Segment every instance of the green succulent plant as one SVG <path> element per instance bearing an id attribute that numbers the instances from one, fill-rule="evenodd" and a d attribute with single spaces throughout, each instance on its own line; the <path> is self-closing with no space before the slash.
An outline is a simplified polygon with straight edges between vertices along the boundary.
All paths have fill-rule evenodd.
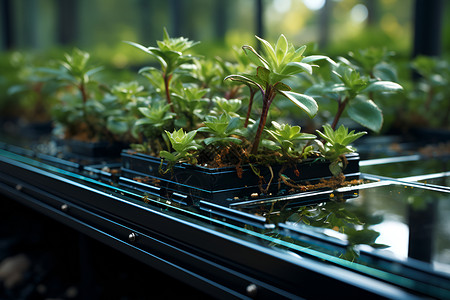
<path id="1" fill-rule="evenodd" d="M 239 117 L 232 117 L 227 114 L 223 114 L 219 116 L 207 116 L 204 122 L 205 126 L 198 129 L 197 131 L 200 132 L 209 133 L 211 136 L 204 139 L 203 141 L 206 145 L 213 144 L 220 144 L 224 145 L 230 143 L 241 144 L 242 140 L 236 137 L 242 135 L 240 128 L 242 128 L 242 124 Z"/>
<path id="2" fill-rule="evenodd" d="M 183 37 L 175 38 L 171 38 L 164 27 L 163 41 L 157 41 L 157 47 L 148 47 L 129 41 L 127 43 L 151 55 L 160 63 L 161 69 L 159 70 L 153 67 L 146 67 L 141 69 L 138 73 L 144 74 L 156 71 L 160 72 L 164 83 L 164 91 L 168 105 L 172 103 L 171 99 L 170 84 L 171 81 L 175 72 L 180 71 L 180 67 L 183 65 L 191 62 L 194 56 L 184 53 L 189 49 L 199 43 Z M 172 106 L 170 111 L 174 112 L 174 108 Z"/>
<path id="3" fill-rule="evenodd" d="M 169 171 L 174 164 L 178 162 L 184 162 L 194 164 L 198 161 L 191 152 L 199 149 L 202 147 L 196 143 L 194 139 L 197 131 L 184 132 L 184 129 L 174 130 L 173 132 L 165 131 L 166 134 L 174 151 L 170 152 L 164 150 L 160 152 L 160 157 L 167 160 L 169 164 L 168 168 L 165 172 Z"/>
<path id="4" fill-rule="evenodd" d="M 364 65 L 366 67 L 360 67 L 343 58 L 340 58 L 341 62 L 332 65 L 330 78 L 316 83 L 307 90 L 307 94 L 317 98 L 321 97 L 333 99 L 337 102 L 337 110 L 331 125 L 335 130 L 341 117 L 346 112 L 349 118 L 361 125 L 373 131 L 378 132 L 381 130 L 383 123 L 383 115 L 381 109 L 373 100 L 375 94 L 390 93 L 396 93 L 403 89 L 401 85 L 395 82 L 381 79 L 373 74 L 381 76 L 382 71 L 376 69 L 377 64 L 374 66 L 373 59 L 368 58 Z M 391 73 L 395 71 L 388 71 L 384 70 L 385 73 Z M 391 74 L 383 77 L 390 77 L 395 76 Z M 358 58 L 363 59 L 361 54 Z M 369 75 L 364 73 L 369 71 Z"/>
<path id="5" fill-rule="evenodd" d="M 79 131 L 84 131 L 87 136 L 90 140 L 101 138 L 111 139 L 111 133 L 107 128 L 105 117 L 115 109 L 115 105 L 106 94 L 108 88 L 95 80 L 95 75 L 104 68 L 102 67 L 94 67 L 90 61 L 90 54 L 75 47 L 71 53 L 66 53 L 63 60 L 57 62 L 57 67 L 50 67 L 38 68 L 38 72 L 48 75 L 46 78 L 48 84 L 57 83 L 56 94 L 60 99 L 61 105 L 54 108 L 52 113 L 60 126 L 64 127 L 65 134 L 74 135 Z"/>
<path id="6" fill-rule="evenodd" d="M 252 155 L 257 153 L 262 133 L 264 129 L 271 104 L 278 94 L 290 100 L 306 113 L 309 117 L 313 118 L 316 114 L 318 110 L 318 106 L 315 100 L 311 96 L 291 91 L 291 87 L 282 81 L 300 72 L 306 72 L 312 75 L 312 67 L 311 63 L 315 61 L 328 58 L 324 56 L 302 56 L 307 46 L 303 46 L 297 49 L 289 43 L 284 35 L 280 35 L 276 44 L 273 46 L 264 39 L 257 37 L 263 46 L 265 52 L 264 56 L 260 54 L 250 46 L 243 46 L 243 50 L 250 60 L 256 67 L 256 72 L 253 74 L 242 74 L 230 75 L 224 78 L 248 85 L 250 87 L 260 91 L 263 99 L 262 110 L 259 120 L 258 128 L 252 146 L 251 151 Z"/>
<path id="7" fill-rule="evenodd" d="M 301 132 L 301 126 L 292 126 L 288 124 L 280 124 L 272 120 L 273 129 L 266 129 L 266 133 L 267 131 L 276 143 L 276 147 L 272 148 L 272 150 L 281 150 L 283 154 L 290 155 L 298 156 L 302 154 L 304 149 L 304 145 L 297 145 L 301 142 L 310 141 L 315 139 L 317 137 L 315 135 Z"/>
<path id="8" fill-rule="evenodd" d="M 209 91 L 210 89 L 202 88 L 194 84 L 185 85 L 179 84 L 174 87 L 171 95 L 177 112 L 176 127 L 182 127 L 186 130 L 191 130 L 195 129 L 198 123 L 200 123 L 204 116 L 207 107 L 210 101 L 205 96 Z"/>
<path id="9" fill-rule="evenodd" d="M 170 105 L 163 102 L 155 102 L 145 107 L 139 107 L 138 110 L 142 117 L 137 120 L 134 124 L 133 135 L 138 136 L 141 134 L 146 137 L 146 141 L 141 143 L 140 146 L 134 145 L 135 150 L 139 150 L 144 152 L 157 154 L 161 149 L 167 148 L 164 132 L 167 129 L 173 128 L 173 125 L 175 114 L 170 111 Z"/>
<path id="10" fill-rule="evenodd" d="M 316 140 L 319 150 L 325 159 L 331 161 L 329 168 L 331 172 L 334 176 L 338 176 L 346 166 L 345 158 L 344 155 L 355 152 L 357 150 L 350 145 L 353 141 L 368 133 L 366 132 L 361 132 L 355 133 L 355 131 L 348 132 L 348 129 L 342 124 L 337 130 L 333 130 L 333 128 L 327 124 L 323 126 L 323 133 L 316 129 L 316 133 L 326 142 L 324 143 L 318 140 Z"/>
<path id="11" fill-rule="evenodd" d="M 239 117 L 240 113 L 239 112 L 242 106 L 242 100 L 240 99 L 227 99 L 223 97 L 217 97 L 219 96 L 212 98 L 212 100 L 215 105 L 211 113 L 218 115 L 224 114 L 224 113 L 229 115 L 233 117 Z"/>

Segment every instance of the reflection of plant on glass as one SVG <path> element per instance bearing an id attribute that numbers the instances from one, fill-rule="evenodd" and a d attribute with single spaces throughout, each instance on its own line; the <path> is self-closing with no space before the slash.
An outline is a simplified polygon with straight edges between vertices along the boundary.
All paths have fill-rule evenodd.
<path id="1" fill-rule="evenodd" d="M 339 257 L 352 261 L 358 258 L 358 253 L 356 249 L 357 245 L 368 245 L 374 248 L 379 249 L 389 247 L 386 245 L 377 243 L 376 240 L 381 234 L 370 227 L 381 222 L 383 217 L 367 215 L 357 207 L 345 202 L 337 201 L 329 201 L 315 205 L 303 206 L 297 209 L 285 209 L 280 211 L 276 219 L 279 222 L 291 222 L 301 224 L 305 224 L 310 226 L 334 230 L 345 235 L 348 243 L 345 253 L 341 253 Z"/>
<path id="2" fill-rule="evenodd" d="M 372 221 L 371 224 L 364 222 L 359 218 L 347 207 L 345 207 L 345 202 L 330 201 L 313 207 L 309 212 L 309 216 L 305 216 L 301 221 L 315 227 L 328 228 L 344 234 L 347 236 L 348 243 L 347 252 L 342 257 L 349 260 L 357 259 L 358 255 L 355 249 L 355 245 L 368 245 L 374 248 L 386 248 L 386 245 L 376 243 L 376 239 L 379 237 L 380 233 L 368 227 L 374 223 Z M 382 220 L 378 220 L 379 223 Z"/>

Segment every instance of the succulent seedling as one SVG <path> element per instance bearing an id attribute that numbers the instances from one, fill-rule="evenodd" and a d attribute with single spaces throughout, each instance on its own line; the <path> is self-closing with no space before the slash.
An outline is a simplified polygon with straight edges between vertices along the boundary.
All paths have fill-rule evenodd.
<path id="1" fill-rule="evenodd" d="M 298 73 L 305 72 L 312 74 L 312 67 L 311 63 L 317 60 L 328 58 L 324 56 L 303 56 L 306 46 L 301 47 L 296 49 L 293 45 L 289 43 L 284 35 L 280 35 L 276 44 L 273 46 L 265 40 L 259 37 L 256 38 L 262 43 L 266 55 L 261 55 L 252 47 L 247 45 L 243 46 L 244 52 L 256 67 L 255 74 L 242 74 L 230 75 L 225 78 L 241 83 L 245 84 L 260 91 L 263 99 L 262 110 L 259 120 L 259 124 L 256 133 L 251 149 L 252 155 L 257 153 L 261 138 L 264 129 L 271 104 L 278 94 L 288 99 L 305 112 L 312 118 L 316 115 L 318 108 L 316 101 L 310 96 L 292 91 L 290 86 L 282 81 Z"/>
<path id="2" fill-rule="evenodd" d="M 148 47 L 132 42 L 125 42 L 149 54 L 155 58 L 160 63 L 161 69 L 159 70 L 153 67 L 147 67 L 143 68 L 138 72 L 142 74 L 150 73 L 156 70 L 159 71 L 163 79 L 166 99 L 168 104 L 171 105 L 172 103 L 171 99 L 170 84 L 174 74 L 183 65 L 191 62 L 193 58 L 190 54 L 185 54 L 186 51 L 198 43 L 183 37 L 175 38 L 171 38 L 164 27 L 164 36 L 162 41 L 157 41 L 157 47 Z M 172 106 L 170 111 L 174 112 L 174 108 Z"/>

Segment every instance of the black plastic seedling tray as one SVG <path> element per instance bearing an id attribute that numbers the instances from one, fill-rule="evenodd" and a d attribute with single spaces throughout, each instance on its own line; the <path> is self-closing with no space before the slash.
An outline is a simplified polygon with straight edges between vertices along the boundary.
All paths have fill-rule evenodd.
<path id="1" fill-rule="evenodd" d="M 216 168 L 210 168 L 186 164 L 176 164 L 171 172 L 161 175 L 160 168 L 166 169 L 167 165 L 158 158 L 126 150 L 122 154 L 121 183 L 128 186 L 133 183 L 128 179 L 136 179 L 149 185 L 158 187 L 160 191 L 160 196 L 170 198 L 173 193 L 184 195 L 195 203 L 199 201 L 209 201 L 214 203 L 226 205 L 262 197 L 275 197 L 289 194 L 292 188 L 277 180 L 282 165 L 272 166 L 272 174 L 268 166 L 256 166 L 264 180 L 262 180 L 257 176 L 249 165 L 242 166 L 242 174 L 238 176 L 236 168 L 232 167 Z M 283 170 L 282 174 L 298 184 L 313 184 L 318 182 L 322 179 L 327 179 L 332 177 L 329 167 L 329 162 L 315 159 L 309 159 Z M 355 153 L 347 156 L 348 164 L 344 171 L 347 180 L 359 179 L 359 155 Z M 268 187 L 268 185 L 273 172 L 273 179 Z M 139 185 L 142 190 L 142 184 Z"/>

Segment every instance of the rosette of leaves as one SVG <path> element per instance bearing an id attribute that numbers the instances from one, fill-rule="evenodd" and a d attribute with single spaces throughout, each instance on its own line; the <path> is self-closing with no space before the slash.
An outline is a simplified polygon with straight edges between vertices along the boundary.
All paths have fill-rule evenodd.
<path id="1" fill-rule="evenodd" d="M 192 164 L 196 164 L 197 160 L 192 152 L 194 152 L 202 147 L 196 143 L 194 139 L 197 131 L 184 132 L 182 128 L 173 132 L 165 131 L 165 132 L 170 142 L 171 148 L 175 151 L 170 152 L 163 150 L 159 153 L 161 158 L 165 159 L 168 163 L 168 167 L 166 171 L 160 170 L 160 171 L 165 173 L 172 169 L 174 164 L 183 162 Z"/>
<path id="2" fill-rule="evenodd" d="M 153 101 L 151 104 L 145 107 L 139 107 L 138 109 L 142 117 L 137 120 L 134 125 L 133 132 L 134 136 L 142 135 L 147 139 L 140 144 L 133 145 L 134 149 L 142 152 L 153 153 L 157 153 L 161 150 L 168 147 L 167 142 L 165 139 L 164 131 L 173 128 L 173 124 L 175 116 L 175 113 L 170 112 L 170 105 L 160 101 Z"/>
<path id="3" fill-rule="evenodd" d="M 159 63 L 161 67 L 160 70 L 153 67 L 145 67 L 138 71 L 141 74 L 146 74 L 151 77 L 155 71 L 160 73 L 164 83 L 164 90 L 166 99 L 169 106 L 172 102 L 171 100 L 170 83 L 175 72 L 180 70 L 180 67 L 185 64 L 192 62 L 194 56 L 184 53 L 189 49 L 199 43 L 183 37 L 173 38 L 170 37 L 166 29 L 164 27 L 164 35 L 162 41 L 157 41 L 157 47 L 148 47 L 132 42 L 125 42 L 153 56 Z M 174 112 L 174 108 L 172 106 L 170 111 Z"/>
<path id="4" fill-rule="evenodd" d="M 272 120 L 273 129 L 265 129 L 269 134 L 275 143 L 269 146 L 271 150 L 280 151 L 285 155 L 292 157 L 305 157 L 312 151 L 313 147 L 311 146 L 306 146 L 304 142 L 310 141 L 315 139 L 317 137 L 315 135 L 301 132 L 301 126 L 292 126 L 288 124 L 280 124 Z M 265 146 L 267 147 L 267 143 Z"/>
<path id="5" fill-rule="evenodd" d="M 345 155 L 352 153 L 356 151 L 356 149 L 350 145 L 353 141 L 368 133 L 366 132 L 361 132 L 355 133 L 355 131 L 348 132 L 348 129 L 342 124 L 337 130 L 333 130 L 330 125 L 327 124 L 323 126 L 323 133 L 316 129 L 316 133 L 326 142 L 322 143 L 321 141 L 317 140 L 316 141 L 320 152 L 326 160 L 330 161 L 330 165 L 329 168 L 332 174 L 336 177 L 345 169 L 346 165 Z"/>
<path id="6" fill-rule="evenodd" d="M 263 38 L 256 37 L 262 44 L 266 54 L 263 56 L 250 46 L 243 46 L 243 50 L 250 60 L 256 67 L 256 72 L 253 74 L 240 74 L 228 76 L 224 79 L 228 79 L 245 84 L 260 91 L 262 95 L 262 111 L 259 120 L 259 124 L 251 149 L 251 154 L 256 154 L 258 150 L 259 145 L 271 104 L 278 94 L 290 100 L 301 109 L 311 118 L 315 116 L 318 110 L 318 106 L 315 100 L 311 96 L 291 91 L 291 89 L 283 80 L 302 72 L 306 72 L 312 75 L 312 62 L 322 59 L 328 59 L 324 56 L 302 56 L 307 46 L 303 46 L 297 49 L 289 43 L 284 35 L 280 35 L 276 44 L 273 46 Z"/>
<path id="7" fill-rule="evenodd" d="M 212 98 L 212 102 L 213 102 L 215 106 L 211 112 L 217 115 L 227 114 L 233 117 L 239 117 L 240 113 L 239 112 L 242 106 L 242 100 L 240 99 L 227 99 L 223 97 L 222 97 L 217 96 Z"/>
<path id="8" fill-rule="evenodd" d="M 206 116 L 206 120 L 202 123 L 206 126 L 200 128 L 196 131 L 207 133 L 211 136 L 204 139 L 203 141 L 206 145 L 213 144 L 225 145 L 231 143 L 237 144 L 241 144 L 242 140 L 237 137 L 242 135 L 240 128 L 242 128 L 242 124 L 239 117 L 232 117 L 225 113 L 218 116 Z"/>

